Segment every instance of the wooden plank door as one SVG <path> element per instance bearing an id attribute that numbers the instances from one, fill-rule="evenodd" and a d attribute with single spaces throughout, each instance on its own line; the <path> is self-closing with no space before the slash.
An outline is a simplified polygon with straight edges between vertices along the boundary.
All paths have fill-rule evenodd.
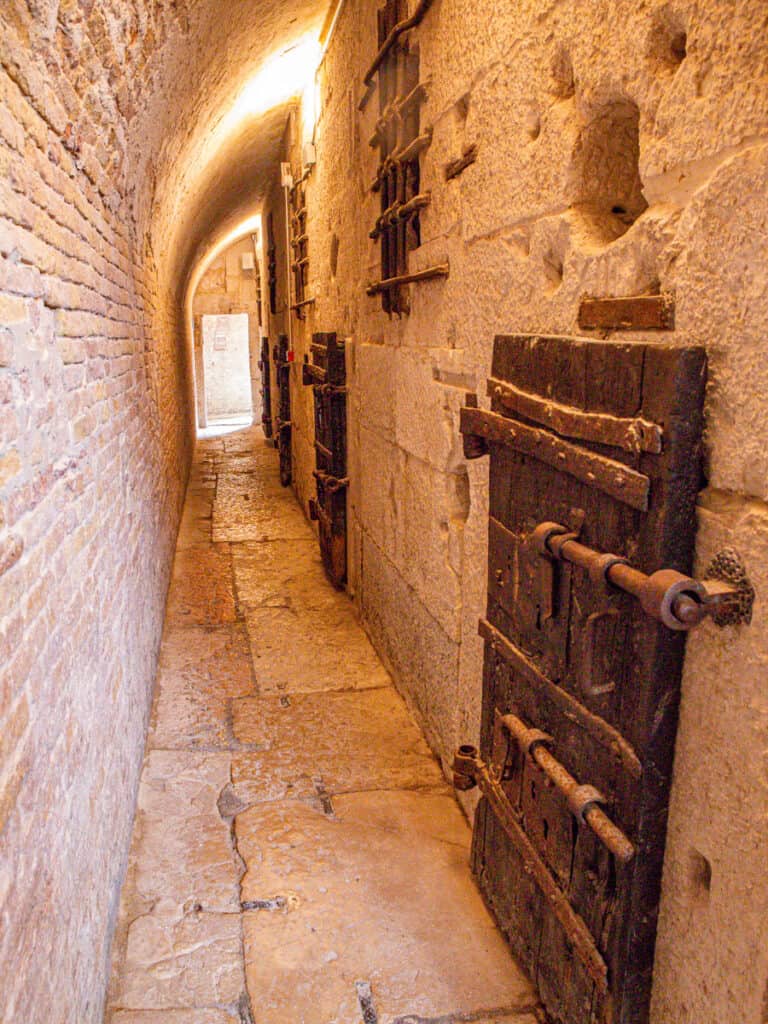
<path id="1" fill-rule="evenodd" d="M 316 483 L 316 498 L 309 504 L 312 517 L 318 521 L 320 548 L 326 573 L 333 584 L 340 589 L 345 585 L 347 577 L 347 509 L 346 378 L 345 347 L 343 341 L 339 341 L 335 333 L 314 333 L 311 349 L 312 362 L 306 356 L 303 368 L 303 383 L 313 386 L 315 433 L 316 468 L 314 472 Z"/>
<path id="2" fill-rule="evenodd" d="M 290 363 L 288 359 L 288 337 L 280 334 L 278 342 L 273 349 L 273 356 L 275 364 L 276 385 L 278 390 L 278 413 L 275 428 L 275 444 L 279 451 L 280 481 L 283 486 L 289 486 L 292 480 L 291 413 L 290 382 Z"/>
<path id="3" fill-rule="evenodd" d="M 545 558 L 531 536 L 541 523 L 563 524 L 583 545 L 624 558 L 645 574 L 665 567 L 690 572 L 695 530 L 695 501 L 700 482 L 700 446 L 706 362 L 703 349 L 518 335 L 495 339 L 489 413 L 468 405 L 461 414 L 467 456 L 490 452 L 490 506 L 487 616 L 479 625 L 485 639 L 481 757 L 493 782 L 479 803 L 473 838 L 473 867 L 483 893 L 516 954 L 533 977 L 552 1020 L 566 1024 L 643 1024 L 647 1021 L 685 633 L 668 628 L 645 613 L 634 598 L 573 564 Z M 607 847 L 583 815 L 597 806 L 622 840 Z M 551 759 L 583 788 L 568 802 Z"/>
<path id="4" fill-rule="evenodd" d="M 262 338 L 261 347 L 261 354 L 259 363 L 261 374 L 262 418 L 262 424 L 265 437 L 271 438 L 273 433 L 271 410 L 271 391 L 269 343 L 268 338 Z"/>

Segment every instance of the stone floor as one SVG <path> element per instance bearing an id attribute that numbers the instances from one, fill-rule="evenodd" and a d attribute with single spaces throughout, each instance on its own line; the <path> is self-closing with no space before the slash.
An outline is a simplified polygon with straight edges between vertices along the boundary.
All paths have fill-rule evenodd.
<path id="1" fill-rule="evenodd" d="M 280 487 L 276 453 L 256 427 L 199 441 L 178 542 L 131 854 L 113 953 L 113 976 L 106 1019 L 109 1024 L 325 1024 L 533 1024 L 538 1019 L 535 995 L 514 964 L 476 892 L 467 864 L 470 832 L 435 761 L 356 619 L 348 598 L 332 589 L 323 576 L 316 540 L 290 490 Z"/>

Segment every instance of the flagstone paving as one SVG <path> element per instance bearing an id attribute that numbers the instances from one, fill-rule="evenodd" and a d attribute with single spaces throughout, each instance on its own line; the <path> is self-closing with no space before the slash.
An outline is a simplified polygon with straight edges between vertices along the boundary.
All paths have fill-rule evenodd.
<path id="1" fill-rule="evenodd" d="M 450 1024 L 535 1024 L 539 1010 L 533 990 L 512 960 L 475 888 L 468 866 L 470 831 L 429 749 L 356 618 L 351 601 L 325 581 L 314 534 L 290 492 L 279 486 L 277 454 L 256 427 L 198 442 L 177 548 L 130 858 L 113 950 L 113 973 L 106 1019 L 109 1024 Z"/>

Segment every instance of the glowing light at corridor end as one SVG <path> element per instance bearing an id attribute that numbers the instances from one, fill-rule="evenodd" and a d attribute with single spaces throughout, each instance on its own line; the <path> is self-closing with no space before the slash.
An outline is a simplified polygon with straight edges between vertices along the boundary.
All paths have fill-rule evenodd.
<path id="1" fill-rule="evenodd" d="M 227 248 L 248 234 L 255 234 L 260 236 L 262 220 L 261 214 L 257 213 L 246 217 L 224 235 L 215 240 L 197 262 L 187 284 L 185 302 L 188 316 L 191 320 L 191 306 L 198 283 L 210 264 Z"/>

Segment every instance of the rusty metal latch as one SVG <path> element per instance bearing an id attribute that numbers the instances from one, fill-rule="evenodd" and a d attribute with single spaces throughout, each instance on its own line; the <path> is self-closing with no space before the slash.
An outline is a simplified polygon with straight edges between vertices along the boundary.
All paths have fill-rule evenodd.
<path id="1" fill-rule="evenodd" d="M 569 809 L 577 820 L 588 825 L 606 847 L 623 863 L 628 863 L 636 853 L 631 842 L 603 811 L 601 806 L 607 802 L 605 798 L 594 786 L 580 784 L 554 756 L 549 750 L 555 739 L 538 729 L 529 727 L 519 718 L 512 714 L 502 715 L 496 710 L 496 728 L 513 738 L 522 751 L 541 769 L 565 799 Z"/>
<path id="2" fill-rule="evenodd" d="M 350 482 L 348 477 L 338 478 L 328 473 L 318 470 L 313 470 L 313 476 L 325 489 L 329 494 L 333 494 L 343 489 L 348 487 Z"/>
<path id="3" fill-rule="evenodd" d="M 738 553 L 731 549 L 725 549 L 714 558 L 706 570 L 703 580 L 697 580 L 671 569 L 662 569 L 648 575 L 630 566 L 626 557 L 599 552 L 580 543 L 575 533 L 559 523 L 543 522 L 531 534 L 530 541 L 535 550 L 545 559 L 566 561 L 585 569 L 595 584 L 614 586 L 635 597 L 645 612 L 672 630 L 688 631 L 710 616 L 718 626 L 750 622 L 755 594 Z"/>

